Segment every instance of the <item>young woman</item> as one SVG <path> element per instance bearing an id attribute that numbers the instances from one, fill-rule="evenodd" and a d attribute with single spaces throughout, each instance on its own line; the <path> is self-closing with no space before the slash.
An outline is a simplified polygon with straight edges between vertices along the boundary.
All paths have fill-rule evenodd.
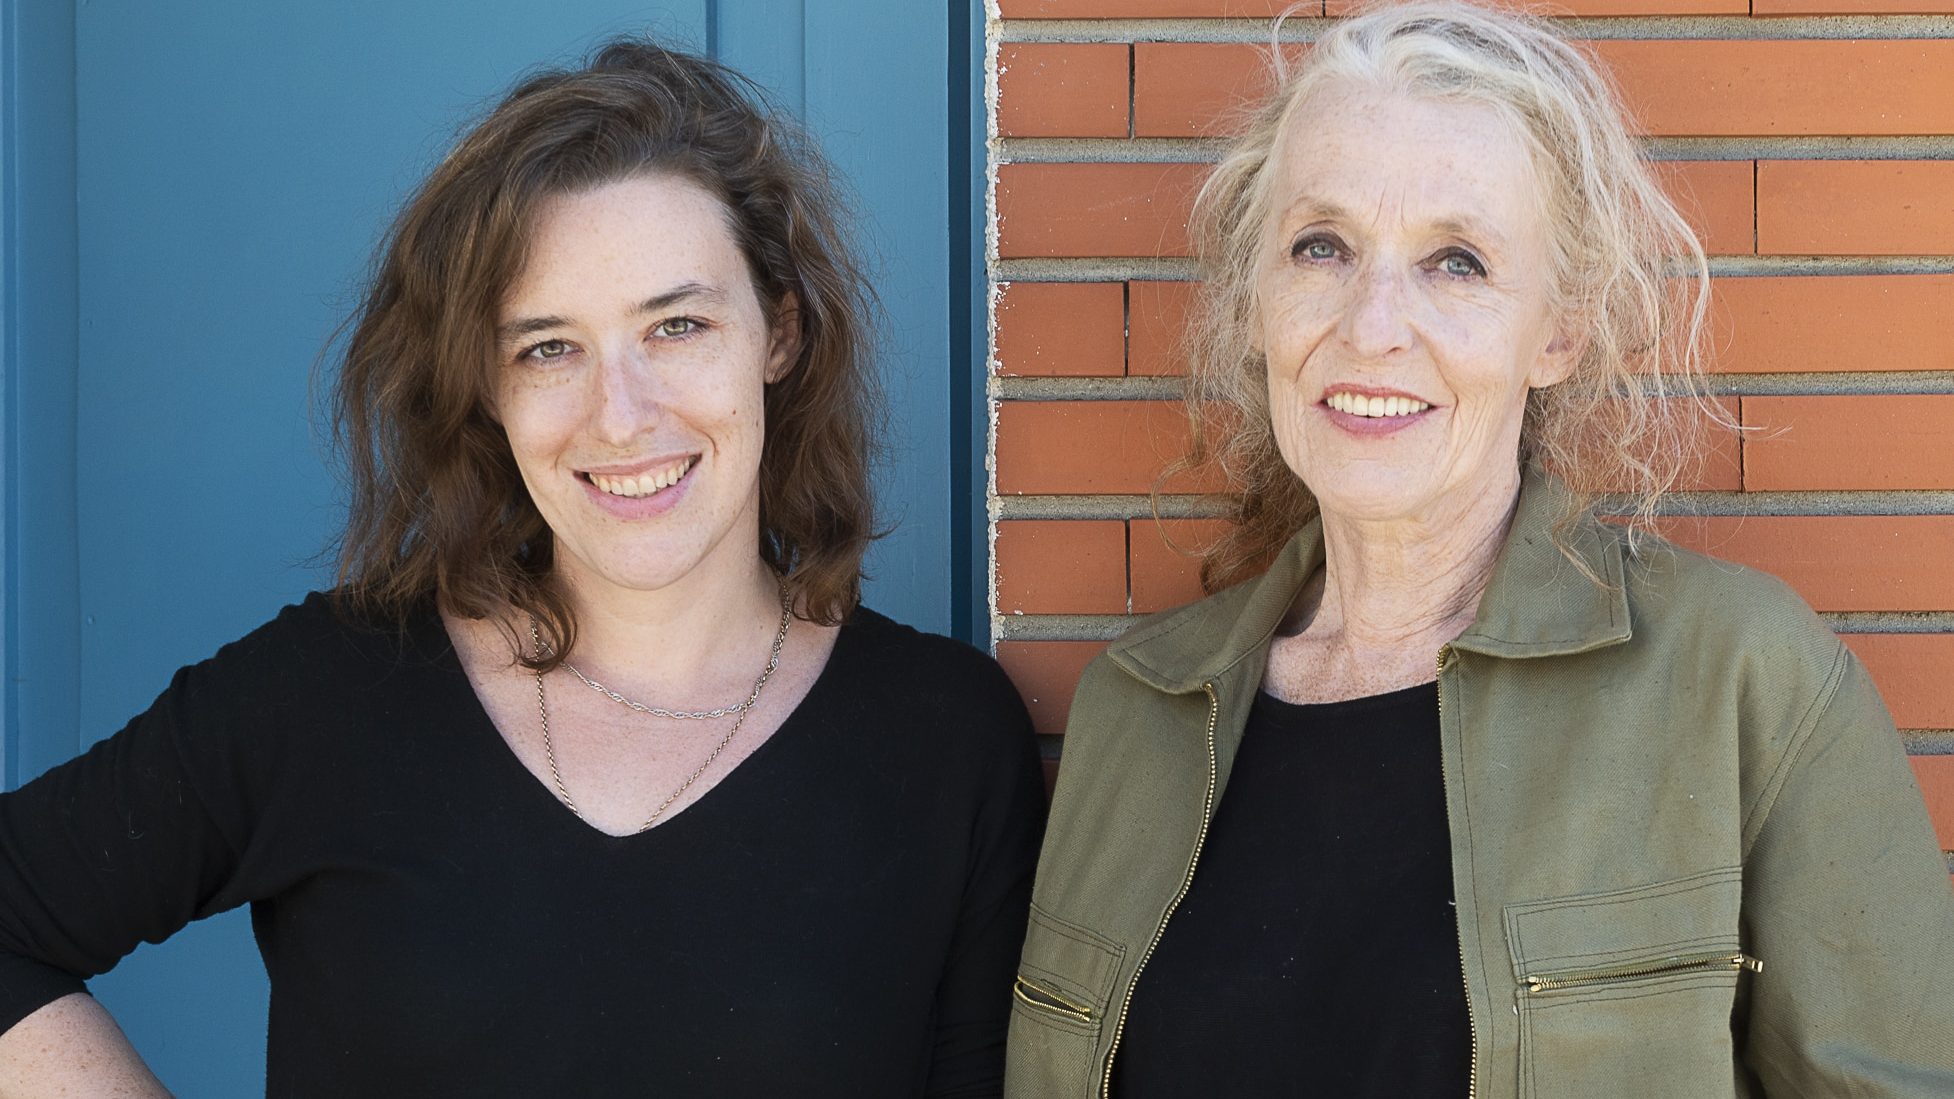
<path id="1" fill-rule="evenodd" d="M 0 1093 L 156 1094 L 160 1089 L 81 982 L 193 918 L 247 903 L 272 984 L 267 1092 L 277 1095 L 989 1095 L 999 1091 L 1012 962 L 1022 936 L 1043 798 L 1028 722 L 1012 688 L 988 658 L 858 607 L 861 558 L 870 536 L 868 294 L 849 255 L 824 165 L 802 136 L 731 71 L 643 41 L 617 41 L 580 69 L 530 78 L 461 141 L 402 210 L 353 328 L 336 401 L 353 483 L 340 587 L 310 598 L 176 679 L 151 710 L 83 756 L 0 800 L 0 1027 Z"/>

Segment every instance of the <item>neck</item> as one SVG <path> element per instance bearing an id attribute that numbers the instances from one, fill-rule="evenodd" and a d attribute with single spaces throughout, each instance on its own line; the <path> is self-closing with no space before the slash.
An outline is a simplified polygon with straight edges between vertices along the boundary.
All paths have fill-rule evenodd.
<path id="1" fill-rule="evenodd" d="M 1359 519 L 1324 510 L 1325 564 L 1320 584 L 1313 584 L 1300 609 L 1307 617 L 1306 632 L 1335 639 L 1355 651 L 1396 651 L 1412 645 L 1435 647 L 1453 639 L 1470 624 L 1503 545 L 1520 486 L 1517 469 L 1510 478 L 1446 503 L 1429 515 L 1389 520 Z"/>
<path id="2" fill-rule="evenodd" d="M 671 584 L 653 591 L 621 589 L 570 569 L 557 572 L 579 626 L 570 659 L 578 668 L 628 694 L 637 690 L 672 705 L 718 704 L 717 694 L 745 692 L 764 660 L 779 626 L 781 611 L 779 581 L 757 554 L 728 568 L 698 568 Z"/>

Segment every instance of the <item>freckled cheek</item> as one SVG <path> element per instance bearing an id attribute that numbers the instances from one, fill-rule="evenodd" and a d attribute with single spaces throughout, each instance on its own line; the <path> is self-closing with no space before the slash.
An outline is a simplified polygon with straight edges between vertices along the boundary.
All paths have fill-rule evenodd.
<path id="1" fill-rule="evenodd" d="M 529 392 L 515 395 L 501 402 L 501 424 L 513 453 L 526 465 L 540 461 L 553 462 L 570 447 L 586 419 L 581 402 L 556 400 L 551 393 Z"/>
<path id="2" fill-rule="evenodd" d="M 1334 318 L 1326 318 L 1320 310 L 1307 315 L 1291 314 L 1286 325 L 1263 345 L 1267 371 L 1272 389 L 1279 385 L 1295 388 L 1314 388 L 1326 380 L 1311 371 L 1330 344 L 1335 328 Z"/>

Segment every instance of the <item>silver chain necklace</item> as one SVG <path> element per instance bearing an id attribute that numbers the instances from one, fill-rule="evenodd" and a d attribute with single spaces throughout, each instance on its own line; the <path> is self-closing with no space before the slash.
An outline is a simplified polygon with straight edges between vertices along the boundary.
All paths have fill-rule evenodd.
<path id="1" fill-rule="evenodd" d="M 654 716 L 691 720 L 737 715 L 736 720 L 700 765 L 662 801 L 635 831 L 640 834 L 649 830 L 668 809 L 709 769 L 740 730 L 777 667 L 792 618 L 792 599 L 786 585 L 781 584 L 782 618 L 771 647 L 769 658 L 746 699 L 732 706 L 709 711 L 673 711 L 634 702 L 590 680 L 566 661 L 564 663 L 582 682 L 635 711 Z M 557 797 L 579 820 L 589 823 L 568 791 L 563 779 L 553 746 L 543 674 L 540 670 L 534 674 L 545 753 Z M 540 638 L 538 625 L 533 618 L 529 624 L 532 642 L 539 657 L 549 651 Z"/>

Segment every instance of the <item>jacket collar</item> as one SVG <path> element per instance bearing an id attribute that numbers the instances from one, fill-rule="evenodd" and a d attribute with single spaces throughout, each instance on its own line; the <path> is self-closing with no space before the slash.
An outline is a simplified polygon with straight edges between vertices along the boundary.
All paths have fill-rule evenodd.
<path id="1" fill-rule="evenodd" d="M 1568 530 L 1570 549 L 1603 584 L 1594 583 L 1554 544 L 1553 529 L 1570 508 L 1569 490 L 1557 479 L 1530 466 L 1526 469 L 1514 518 L 1473 623 L 1450 647 L 1497 657 L 1516 658 L 1572 654 L 1627 641 L 1631 635 L 1625 580 L 1623 540 L 1618 530 L 1582 515 Z M 1324 553 L 1320 521 L 1314 519 L 1292 538 L 1265 574 L 1195 604 L 1138 626 L 1109 647 L 1108 655 L 1128 673 L 1159 690 L 1177 694 L 1195 691 L 1253 657 L 1258 671 L 1275 631 L 1306 581 L 1321 567 Z"/>

